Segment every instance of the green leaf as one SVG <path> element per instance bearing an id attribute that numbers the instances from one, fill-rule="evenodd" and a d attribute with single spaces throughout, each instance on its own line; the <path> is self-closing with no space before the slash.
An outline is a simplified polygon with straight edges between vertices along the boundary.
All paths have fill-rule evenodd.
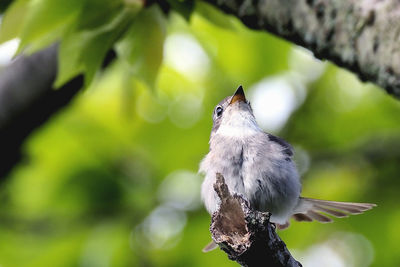
<path id="1" fill-rule="evenodd" d="M 21 42 L 19 52 L 29 44 L 34 45 L 36 50 L 41 48 L 53 42 L 57 39 L 61 37 L 64 32 L 73 24 L 78 16 L 85 1 L 79 0 L 38 0 L 34 1 L 30 1 L 28 11 L 22 31 L 21 36 Z M 36 45 L 32 43 L 37 42 Z"/>
<path id="2" fill-rule="evenodd" d="M 167 1 L 170 5 L 176 12 L 180 14 L 188 21 L 189 21 L 190 17 L 193 12 L 195 5 L 195 4 L 194 0 L 167 0 Z"/>
<path id="3" fill-rule="evenodd" d="M 141 11 L 122 40 L 116 46 L 119 58 L 126 62 L 128 67 L 133 75 L 139 79 L 145 82 L 148 86 L 153 87 L 158 73 L 159 68 L 162 62 L 163 54 L 163 45 L 166 35 L 166 20 L 164 15 L 158 6 L 155 5 L 150 8 Z"/>
<path id="4" fill-rule="evenodd" d="M 93 29 L 99 27 L 108 23 L 115 16 L 117 12 L 120 12 L 123 6 L 123 0 L 85 0 L 85 4 L 82 10 L 82 14 L 79 18 L 77 22 L 77 28 L 81 29 Z"/>
<path id="5" fill-rule="evenodd" d="M 91 30 L 74 31 L 66 35 L 60 44 L 58 66 L 59 69 L 57 78 L 55 82 L 56 89 L 79 73 L 84 72 L 85 74 L 85 86 L 89 85 L 93 79 L 95 74 L 99 68 L 107 52 L 125 31 L 137 12 L 138 11 L 126 8 L 120 11 L 118 15 L 113 18 L 106 24 L 98 28 Z"/>
<path id="6" fill-rule="evenodd" d="M 17 37 L 20 33 L 22 29 L 28 6 L 28 0 L 17 0 L 12 3 L 9 7 L 4 15 L 2 22 L 0 26 L 0 43 L 2 43 Z"/>

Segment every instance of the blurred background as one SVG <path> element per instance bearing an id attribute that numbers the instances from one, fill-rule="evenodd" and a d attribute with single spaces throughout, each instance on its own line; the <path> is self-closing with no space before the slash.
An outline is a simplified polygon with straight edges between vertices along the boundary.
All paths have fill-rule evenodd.
<path id="1" fill-rule="evenodd" d="M 249 30 L 238 21 L 204 5 L 198 5 L 189 22 L 173 11 L 166 20 L 166 37 L 162 48 L 164 56 L 154 87 L 133 77 L 123 61 L 118 59 L 100 75 L 96 75 L 90 86 L 73 99 L 70 104 L 27 138 L 23 146 L 24 157 L 0 183 L 0 267 L 31 266 L 235 266 L 220 249 L 205 254 L 200 251 L 210 240 L 210 217 L 202 206 L 199 194 L 202 177 L 197 174 L 199 162 L 208 151 L 208 141 L 212 123 L 211 117 L 214 106 L 242 84 L 254 110 L 258 122 L 264 130 L 283 137 L 295 147 L 297 164 L 302 175 L 304 196 L 332 200 L 378 203 L 378 207 L 364 214 L 336 220 L 331 224 L 292 222 L 291 228 L 278 232 L 296 259 L 306 266 L 344 267 L 373 266 L 400 266 L 398 243 L 400 239 L 398 192 L 400 185 L 400 103 L 373 85 L 360 82 L 356 76 L 329 63 L 316 60 L 310 52 L 266 33 Z M 2 70 L 10 61 L 18 46 L 19 40 L 13 39 L 0 45 L 0 62 Z M 149 41 L 148 46 L 161 45 Z"/>

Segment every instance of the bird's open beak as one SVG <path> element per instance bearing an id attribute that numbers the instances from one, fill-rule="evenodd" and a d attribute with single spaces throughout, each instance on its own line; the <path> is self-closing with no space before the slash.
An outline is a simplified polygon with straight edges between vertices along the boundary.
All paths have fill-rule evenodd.
<path id="1" fill-rule="evenodd" d="M 232 97 L 230 103 L 230 105 L 238 101 L 246 102 L 246 100 L 244 92 L 242 86 L 240 85 L 233 96 Z"/>

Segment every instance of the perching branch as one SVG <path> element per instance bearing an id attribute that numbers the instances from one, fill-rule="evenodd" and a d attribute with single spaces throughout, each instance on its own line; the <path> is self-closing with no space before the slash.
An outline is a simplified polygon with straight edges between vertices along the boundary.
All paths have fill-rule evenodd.
<path id="1" fill-rule="evenodd" d="M 212 215 L 212 222 L 210 228 L 213 240 L 228 254 L 229 259 L 234 260 L 243 266 L 254 267 L 252 266 L 289 267 L 298 267 L 302 265 L 293 258 L 283 242 L 275 232 L 275 228 L 269 221 L 269 214 L 250 209 L 247 201 L 240 195 L 231 195 L 222 175 L 217 173 L 216 181 L 213 187 L 221 200 L 220 208 Z"/>
<path id="2" fill-rule="evenodd" d="M 393 0 L 382 1 L 376 0 L 243 0 L 205 0 L 213 5 L 241 19 L 249 28 L 268 31 L 311 50 L 318 58 L 331 60 L 338 65 L 346 68 L 357 74 L 361 80 L 374 82 L 396 97 L 400 99 L 400 45 L 398 41 L 400 36 L 400 2 Z"/>

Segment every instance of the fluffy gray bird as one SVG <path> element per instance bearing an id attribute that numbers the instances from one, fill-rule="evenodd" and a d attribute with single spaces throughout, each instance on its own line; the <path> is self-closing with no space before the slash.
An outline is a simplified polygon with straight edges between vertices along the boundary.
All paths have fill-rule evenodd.
<path id="1" fill-rule="evenodd" d="M 376 206 L 375 204 L 342 202 L 320 200 L 301 197 L 301 184 L 299 175 L 293 159 L 293 148 L 287 142 L 280 138 L 264 132 L 258 125 L 249 102 L 246 99 L 241 85 L 233 96 L 229 96 L 222 100 L 215 108 L 213 114 L 213 125 L 210 138 L 210 151 L 201 162 L 199 172 L 205 175 L 201 191 L 202 199 L 208 212 L 212 214 L 217 208 L 219 204 L 219 199 L 213 188 L 216 177 L 216 173 L 220 173 L 224 176 L 226 184 L 231 192 L 241 194 L 249 201 L 252 208 L 261 211 L 267 211 L 271 213 L 270 221 L 276 224 L 279 229 L 283 229 L 289 226 L 289 220 L 292 216 L 296 221 L 310 221 L 329 222 L 333 221 L 324 214 L 332 215 L 336 217 L 346 217 L 350 214 L 359 214 Z M 203 250 L 207 251 L 213 249 L 216 245 L 210 245 Z"/>

